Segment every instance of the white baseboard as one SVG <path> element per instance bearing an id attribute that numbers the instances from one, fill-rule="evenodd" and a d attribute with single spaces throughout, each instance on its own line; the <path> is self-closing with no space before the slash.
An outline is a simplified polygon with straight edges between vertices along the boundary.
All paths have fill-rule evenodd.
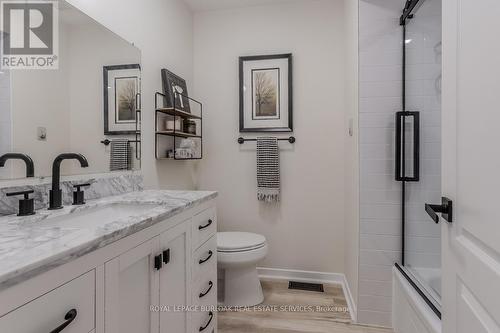
<path id="1" fill-rule="evenodd" d="M 356 323 L 357 315 L 357 309 L 345 275 L 341 273 L 331 273 L 311 271 L 294 270 L 270 268 L 258 267 L 257 269 L 260 278 L 270 279 L 289 280 L 300 282 L 320 283 L 341 284 L 348 306 L 352 321 Z"/>

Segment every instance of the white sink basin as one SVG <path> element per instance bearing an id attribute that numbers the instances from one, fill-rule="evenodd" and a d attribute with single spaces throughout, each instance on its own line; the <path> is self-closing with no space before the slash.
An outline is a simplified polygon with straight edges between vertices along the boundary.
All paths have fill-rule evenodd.
<path id="1" fill-rule="evenodd" d="M 148 213 L 153 209 L 159 206 L 155 204 L 114 203 L 112 204 L 86 209 L 72 213 L 47 219 L 45 222 L 51 225 L 58 225 L 66 227 L 77 227 L 75 228 L 88 227 L 102 225 L 116 221 L 138 217 Z"/>

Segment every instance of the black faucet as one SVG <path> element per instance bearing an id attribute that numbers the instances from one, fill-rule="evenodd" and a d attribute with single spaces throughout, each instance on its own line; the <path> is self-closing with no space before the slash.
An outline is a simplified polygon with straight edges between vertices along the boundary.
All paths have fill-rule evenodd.
<path id="1" fill-rule="evenodd" d="M 60 188 L 60 166 L 62 161 L 68 159 L 75 159 L 79 161 L 82 168 L 89 167 L 87 159 L 83 155 L 75 153 L 63 153 L 56 157 L 53 162 L 52 171 L 52 190 L 49 191 L 49 210 L 62 209 L 62 191 Z"/>
<path id="2" fill-rule="evenodd" d="M 8 153 L 1 156 L 0 157 L 0 167 L 4 167 L 7 160 L 12 159 L 19 159 L 24 161 L 26 165 L 26 177 L 34 177 L 34 165 L 33 161 L 30 156 L 20 153 Z"/>

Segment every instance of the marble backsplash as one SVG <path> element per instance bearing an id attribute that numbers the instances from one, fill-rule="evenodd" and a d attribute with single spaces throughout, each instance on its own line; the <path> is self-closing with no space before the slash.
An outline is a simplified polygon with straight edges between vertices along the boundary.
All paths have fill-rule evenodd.
<path id="1" fill-rule="evenodd" d="M 61 180 L 61 187 L 63 194 L 63 205 L 71 205 L 73 201 L 73 185 L 77 184 L 90 183 L 90 187 L 82 188 L 85 192 L 85 199 L 97 199 L 109 196 L 117 195 L 135 191 L 143 190 L 143 177 L 139 174 L 133 173 L 131 174 L 122 174 L 114 176 L 94 177 L 91 175 L 87 176 L 83 175 L 79 179 L 65 180 Z M 7 197 L 6 193 L 28 190 L 33 189 L 34 193 L 29 196 L 35 199 L 35 210 L 48 208 L 49 198 L 49 191 L 52 187 L 50 182 L 25 186 L 19 185 L 0 188 L 0 216 L 6 215 L 17 214 L 18 208 L 18 204 L 20 197 Z"/>

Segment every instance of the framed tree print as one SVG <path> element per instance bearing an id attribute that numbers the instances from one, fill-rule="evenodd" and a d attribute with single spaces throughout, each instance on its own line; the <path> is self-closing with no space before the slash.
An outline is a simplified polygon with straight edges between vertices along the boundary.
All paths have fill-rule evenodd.
<path id="1" fill-rule="evenodd" d="M 138 108 L 137 104 L 140 103 L 140 64 L 131 64 L 125 65 L 103 66 L 103 73 L 104 109 L 104 135 L 110 135 L 135 134 Z"/>
<path id="2" fill-rule="evenodd" d="M 280 54 L 278 55 L 246 56 L 239 58 L 239 92 L 240 132 L 293 132 L 293 119 L 292 58 L 292 54 Z"/>

